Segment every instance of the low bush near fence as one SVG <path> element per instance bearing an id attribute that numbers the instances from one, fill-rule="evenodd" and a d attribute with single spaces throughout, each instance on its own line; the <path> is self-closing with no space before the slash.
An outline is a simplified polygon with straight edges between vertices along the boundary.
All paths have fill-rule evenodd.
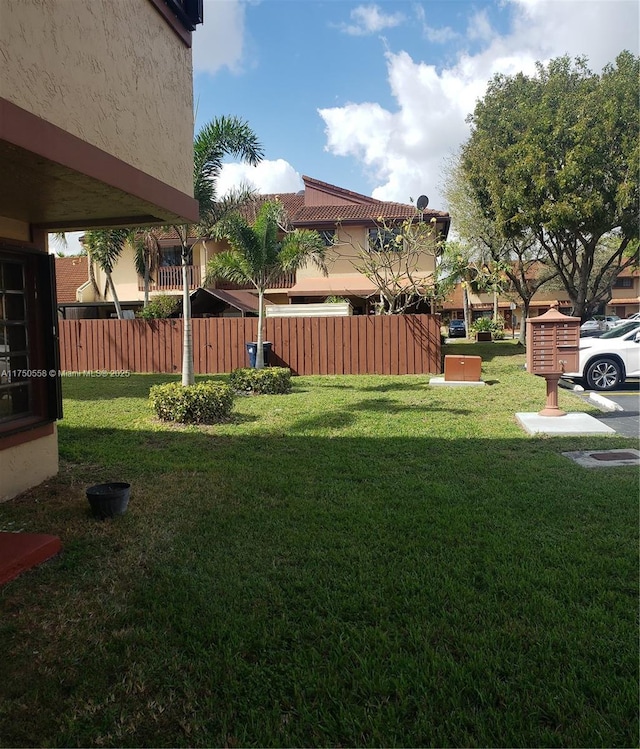
<path id="1" fill-rule="evenodd" d="M 230 376 L 230 385 L 233 390 L 238 392 L 260 394 L 283 394 L 291 392 L 291 370 L 283 367 L 270 367 L 262 369 L 242 368 L 234 370 Z"/>
<path id="2" fill-rule="evenodd" d="M 234 394 L 232 388 L 228 385 L 211 381 L 205 381 L 191 386 L 185 387 L 176 382 L 152 386 L 150 393 L 150 400 L 157 416 L 163 420 L 183 423 L 204 424 L 218 423 L 229 418 L 233 405 Z"/>

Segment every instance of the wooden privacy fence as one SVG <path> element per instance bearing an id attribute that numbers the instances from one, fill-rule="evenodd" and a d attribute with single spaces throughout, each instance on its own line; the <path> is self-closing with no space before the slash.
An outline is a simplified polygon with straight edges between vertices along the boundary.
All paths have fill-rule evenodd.
<path id="1" fill-rule="evenodd" d="M 269 364 L 289 367 L 295 375 L 321 374 L 416 374 L 441 372 L 440 318 L 432 315 L 405 315 L 401 316 L 359 316 L 303 318 L 271 318 L 266 321 L 266 340 L 273 344 Z M 182 365 L 182 320 L 59 320 L 61 370 L 66 371 L 125 370 L 142 373 L 180 373 Z M 257 318 L 197 318 L 192 320 L 195 373 L 229 373 L 235 368 L 249 366 L 246 343 L 256 340 Z"/>

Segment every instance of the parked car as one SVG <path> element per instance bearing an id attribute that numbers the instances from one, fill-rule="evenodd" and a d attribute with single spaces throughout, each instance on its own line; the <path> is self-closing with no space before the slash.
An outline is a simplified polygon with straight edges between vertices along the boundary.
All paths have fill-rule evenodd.
<path id="1" fill-rule="evenodd" d="M 581 339 L 579 346 L 579 368 L 577 372 L 566 373 L 562 376 L 571 379 L 584 379 L 589 389 L 606 391 L 614 389 L 628 378 L 640 376 L 640 321 L 625 321 L 625 323 L 603 333 L 600 337 Z"/>
<path id="2" fill-rule="evenodd" d="M 619 324 L 628 321 L 636 320 L 634 321 L 640 321 L 640 312 L 638 312 L 628 316 L 625 320 L 621 320 Z"/>
<path id="3" fill-rule="evenodd" d="M 595 336 L 600 335 L 616 326 L 616 324 L 622 320 L 617 316 L 611 316 L 595 315 L 580 326 L 580 336 Z"/>
<path id="4" fill-rule="evenodd" d="M 589 336 L 597 336 L 606 331 L 602 322 L 603 321 L 597 320 L 592 318 L 584 322 L 580 327 L 580 337 Z"/>
<path id="5" fill-rule="evenodd" d="M 448 331 L 448 335 L 450 338 L 459 337 L 466 337 L 466 329 L 464 320 L 454 319 L 449 322 Z"/>

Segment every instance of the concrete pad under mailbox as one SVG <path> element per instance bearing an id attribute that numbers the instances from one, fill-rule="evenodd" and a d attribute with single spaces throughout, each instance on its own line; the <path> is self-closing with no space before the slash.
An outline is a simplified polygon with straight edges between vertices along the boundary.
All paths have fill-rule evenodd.
<path id="1" fill-rule="evenodd" d="M 526 432 L 530 434 L 571 435 L 584 435 L 615 434 L 615 430 L 607 426 L 594 417 L 584 413 L 576 412 L 558 416 L 542 416 L 538 413 L 515 413 L 516 419 Z"/>
<path id="2" fill-rule="evenodd" d="M 445 380 L 444 375 L 439 377 L 432 377 L 429 381 L 429 385 L 438 386 L 484 386 L 486 383 L 483 381 L 474 381 L 470 380 L 460 381 Z"/>

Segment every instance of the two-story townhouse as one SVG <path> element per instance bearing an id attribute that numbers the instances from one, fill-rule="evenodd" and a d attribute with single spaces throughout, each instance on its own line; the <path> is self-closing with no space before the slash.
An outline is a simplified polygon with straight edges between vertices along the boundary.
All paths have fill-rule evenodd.
<path id="1" fill-rule="evenodd" d="M 640 270 L 636 267 L 627 267 L 619 274 L 611 289 L 612 298 L 606 305 L 602 304 L 599 314 L 616 315 L 622 319 L 640 311 Z M 568 315 L 572 314 L 572 304 L 564 288 L 556 281 L 540 288 L 531 299 L 528 316 L 533 317 L 543 314 L 553 307 Z M 523 302 L 516 293 L 499 295 L 497 301 L 499 314 L 504 318 L 506 329 L 519 328 L 523 318 Z M 468 301 L 472 319 L 480 317 L 491 317 L 494 309 L 494 299 L 492 293 L 475 289 L 468 289 Z M 444 318 L 463 319 L 463 301 L 462 286 L 458 282 L 441 307 Z"/>
<path id="2" fill-rule="evenodd" d="M 349 300 L 356 314 L 366 314 L 375 300 L 377 287 L 367 276 L 357 270 L 357 255 L 359 251 L 375 250 L 375 243 L 382 223 L 391 226 L 414 220 L 433 222 L 433 252 L 424 252 L 415 271 L 426 279 L 433 273 L 436 260 L 435 242 L 447 238 L 450 222 L 449 213 L 427 209 L 418 210 L 414 205 L 379 200 L 303 175 L 304 189 L 296 193 L 261 195 L 259 201 L 278 200 L 282 202 L 292 228 L 305 228 L 319 231 L 331 247 L 328 275 L 324 275 L 313 265 L 304 266 L 294 275 L 284 275 L 265 295 L 269 302 L 277 304 L 318 302 L 329 296 L 339 296 Z M 239 288 L 227 282 L 219 281 L 205 289 L 206 265 L 213 254 L 225 248 L 224 243 L 192 237 L 192 263 L 189 269 L 190 286 L 193 291 L 193 312 L 195 316 L 206 314 L 219 315 L 250 314 L 257 311 L 257 296 L 251 294 L 249 287 Z M 159 234 L 160 260 L 150 287 L 152 293 L 181 294 L 180 245 L 172 231 Z M 112 275 L 120 302 L 142 304 L 144 289 L 143 280 L 136 274 L 132 248 L 126 247 Z M 98 283 L 104 285 L 103 275 L 99 268 L 94 268 Z M 80 301 L 86 301 L 86 295 L 81 295 Z"/>
<path id="3" fill-rule="evenodd" d="M 199 0 L 147 0 L 72 2 L 68 0 L 4 0 L 0 5 L 0 168 L 4 177 L 0 185 L 0 501 L 13 496 L 56 473 L 58 464 L 56 422 L 61 414 L 61 392 L 58 361 L 54 257 L 48 254 L 48 233 L 95 227 L 193 222 L 198 218 L 197 202 L 193 199 L 192 156 L 193 123 L 191 33 L 202 19 Z"/>

